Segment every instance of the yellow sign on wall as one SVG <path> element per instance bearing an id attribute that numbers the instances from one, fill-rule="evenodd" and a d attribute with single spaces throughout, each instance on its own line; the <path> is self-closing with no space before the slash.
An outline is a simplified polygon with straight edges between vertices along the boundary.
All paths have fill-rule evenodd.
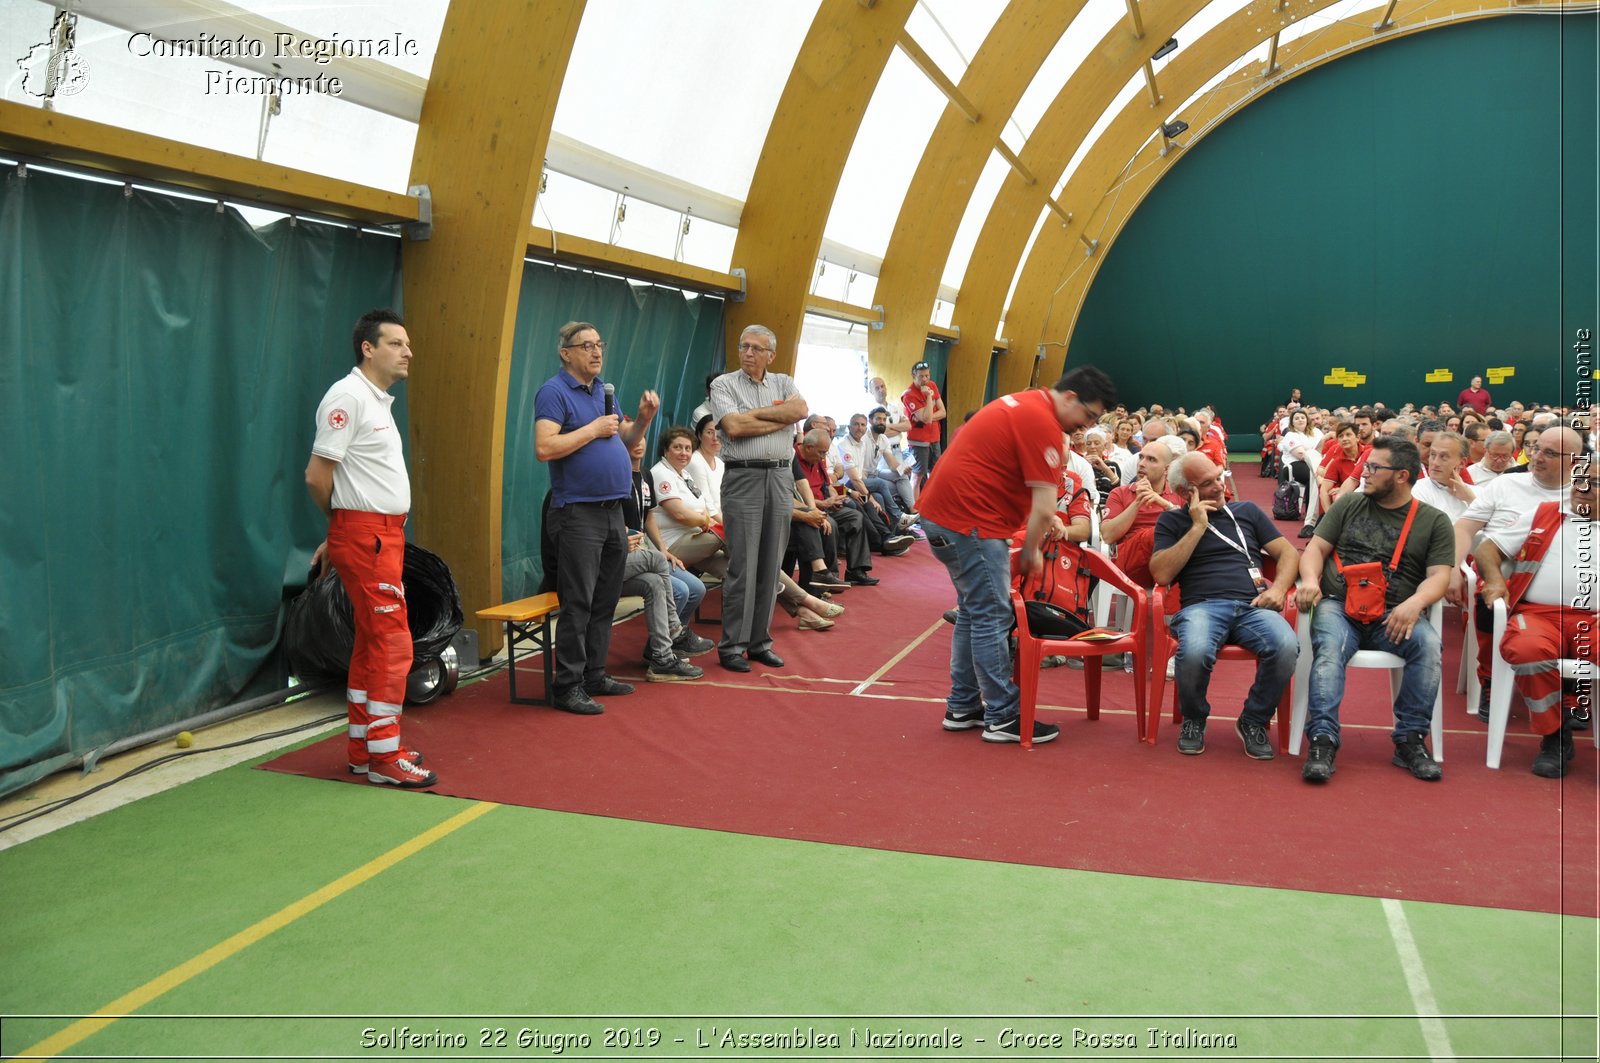
<path id="1" fill-rule="evenodd" d="M 1366 383 L 1366 375 L 1340 367 L 1336 367 L 1328 374 L 1324 376 L 1323 381 L 1324 385 L 1334 385 L 1349 388 L 1354 388 Z"/>
<path id="2" fill-rule="evenodd" d="M 1425 374 L 1425 383 L 1447 383 L 1453 381 L 1453 372 L 1447 368 L 1439 368 Z"/>
<path id="3" fill-rule="evenodd" d="M 1487 367 L 1486 372 L 1490 385 L 1499 385 L 1515 374 L 1515 366 L 1504 366 L 1502 367 Z"/>

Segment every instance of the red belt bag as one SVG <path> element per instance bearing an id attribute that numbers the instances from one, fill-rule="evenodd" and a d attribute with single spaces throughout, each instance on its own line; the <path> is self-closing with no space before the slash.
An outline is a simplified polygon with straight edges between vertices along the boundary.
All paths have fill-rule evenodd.
<path id="1" fill-rule="evenodd" d="M 1377 561 L 1345 566 L 1335 550 L 1332 556 L 1337 570 L 1346 581 L 1346 594 L 1344 608 L 1347 616 L 1354 621 L 1366 623 L 1381 619 L 1385 612 L 1389 571 L 1396 569 L 1418 506 L 1418 501 L 1413 499 L 1388 567 Z"/>

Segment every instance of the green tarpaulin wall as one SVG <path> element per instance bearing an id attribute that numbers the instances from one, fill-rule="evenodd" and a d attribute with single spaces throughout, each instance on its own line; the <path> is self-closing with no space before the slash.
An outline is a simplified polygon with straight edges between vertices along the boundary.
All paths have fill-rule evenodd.
<path id="1" fill-rule="evenodd" d="M 399 241 L 379 235 L 286 220 L 256 231 L 230 208 L 11 167 L 0 176 L 0 515 L 0 793 L 14 790 L 110 743 L 226 705 L 248 689 L 277 644 L 285 586 L 303 583 L 309 556 L 326 528 L 302 486 L 315 406 L 327 387 L 354 364 L 348 337 L 361 311 L 398 302 Z"/>
<path id="2" fill-rule="evenodd" d="M 1129 220 L 1088 294 L 1069 352 L 1069 364 L 1092 362 L 1110 369 L 1128 406 L 1216 404 L 1237 451 L 1258 445 L 1257 428 L 1297 385 L 1308 402 L 1329 406 L 1359 402 L 1450 402 L 1479 373 L 1495 400 L 1575 404 L 1578 364 L 1572 348 L 1580 329 L 1595 330 L 1597 310 L 1597 17 L 1573 14 L 1497 18 L 1431 31 L 1373 47 L 1295 79 L 1244 110 L 1186 152 Z M 1357 388 L 1323 381 L 1339 368 L 1366 376 Z M 1487 381 L 1486 368 L 1510 366 L 1516 374 L 1499 386 Z M 1436 369 L 1450 369 L 1454 380 L 1430 384 L 1423 378 Z"/>
<path id="3" fill-rule="evenodd" d="M 508 601 L 537 593 L 543 573 L 539 539 L 539 517 L 549 482 L 548 470 L 535 456 L 533 403 L 540 386 L 560 369 L 557 334 L 561 326 L 576 319 L 595 324 L 607 346 L 602 378 L 614 384 L 620 413 L 636 415 L 640 395 L 647 389 L 658 391 L 663 405 L 651 430 L 644 468 L 655 464 L 655 441 L 664 426 L 685 423 L 693 410 L 705 400 L 705 374 L 723 368 L 723 299 L 586 271 L 529 262 L 525 266 L 519 301 L 507 403 L 502 522 L 503 593 Z"/>

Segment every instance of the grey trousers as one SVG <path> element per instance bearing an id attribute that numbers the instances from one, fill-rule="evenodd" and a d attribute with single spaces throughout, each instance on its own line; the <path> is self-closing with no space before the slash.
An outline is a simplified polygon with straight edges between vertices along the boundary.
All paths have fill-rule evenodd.
<path id="1" fill-rule="evenodd" d="M 672 654 L 673 627 L 677 621 L 670 576 L 671 564 L 647 537 L 638 549 L 629 553 L 624 563 L 621 591 L 626 595 L 637 594 L 643 598 L 647 632 L 646 654 L 649 659 L 660 660 Z"/>
<path id="2" fill-rule="evenodd" d="M 729 560 L 722 602 L 723 635 L 718 647 L 720 656 L 736 656 L 748 651 L 764 651 L 772 648 L 770 625 L 778 587 L 776 578 L 787 546 L 794 487 L 789 467 L 771 470 L 728 467 L 722 485 L 723 514 Z"/>

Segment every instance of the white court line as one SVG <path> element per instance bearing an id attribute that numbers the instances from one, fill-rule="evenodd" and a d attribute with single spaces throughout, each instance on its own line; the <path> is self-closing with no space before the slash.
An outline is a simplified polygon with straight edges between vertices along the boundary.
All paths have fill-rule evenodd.
<path id="1" fill-rule="evenodd" d="M 912 652 L 935 631 L 944 626 L 945 622 L 942 617 L 937 621 L 851 691 L 851 695 L 859 695 Z"/>
<path id="2" fill-rule="evenodd" d="M 1439 1017 L 1439 1010 L 1401 903 L 1394 898 L 1383 898 L 1382 903 L 1389 929 L 1405 975 L 1422 1032 L 1430 1057 L 1435 1060 L 1452 1060 L 1456 1058 L 1444 1024 Z"/>

